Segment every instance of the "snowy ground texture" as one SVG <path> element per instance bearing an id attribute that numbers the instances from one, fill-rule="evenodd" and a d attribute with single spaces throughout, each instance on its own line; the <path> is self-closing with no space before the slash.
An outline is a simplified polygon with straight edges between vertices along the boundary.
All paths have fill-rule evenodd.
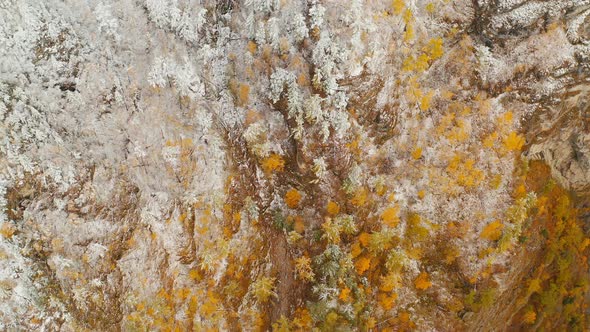
<path id="1" fill-rule="evenodd" d="M 0 331 L 54 331 L 289 330 L 400 330 L 439 331 L 556 328 L 587 328 L 585 315 L 567 306 L 583 307 L 588 284 L 552 280 L 551 260 L 542 260 L 549 247 L 537 221 L 554 199 L 573 212 L 573 205 L 549 195 L 554 185 L 583 197 L 590 192 L 590 118 L 588 114 L 590 42 L 590 0 L 527 1 L 523 0 L 216 0 L 0 0 Z M 579 233 L 575 256 L 557 255 L 583 271 L 588 233 Z M 538 159 L 549 165 L 541 180 L 528 171 Z M 563 300 L 553 308 L 543 300 L 544 289 Z M 550 177 L 554 178 L 542 190 L 533 184 Z"/>

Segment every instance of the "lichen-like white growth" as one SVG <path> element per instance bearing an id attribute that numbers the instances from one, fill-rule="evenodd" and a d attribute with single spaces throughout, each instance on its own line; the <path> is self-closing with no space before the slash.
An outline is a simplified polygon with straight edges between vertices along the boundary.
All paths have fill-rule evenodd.
<path id="1" fill-rule="evenodd" d="M 148 75 L 148 81 L 152 86 L 157 87 L 164 87 L 167 83 L 169 72 L 168 64 L 166 62 L 162 57 L 156 57 L 152 65 L 151 69 Z"/>
<path id="2" fill-rule="evenodd" d="M 247 8 L 251 9 L 252 11 L 256 13 L 267 14 L 273 11 L 274 10 L 279 8 L 279 0 L 246 0 L 244 4 Z"/>
<path id="3" fill-rule="evenodd" d="M 327 169 L 327 165 L 324 158 L 323 157 L 319 157 L 314 159 L 314 164 L 313 169 L 314 173 L 318 179 L 323 179 L 326 175 Z"/>
<path id="4" fill-rule="evenodd" d="M 243 136 L 247 143 L 249 144 L 253 144 L 257 142 L 259 138 L 266 130 L 265 126 L 260 122 L 259 122 L 252 124 L 244 131 Z"/>
<path id="5" fill-rule="evenodd" d="M 285 88 L 285 85 L 288 85 L 295 81 L 296 78 L 294 74 L 284 69 L 280 68 L 271 74 L 270 81 L 270 97 L 273 102 L 277 102 L 280 98 Z"/>
<path id="6" fill-rule="evenodd" d="M 188 42 L 193 43 L 199 41 L 199 31 L 205 22 L 206 20 L 206 9 L 197 7 L 195 12 L 188 6 L 182 10 L 177 7 L 177 2 L 167 0 L 163 1 L 155 0 L 146 0 L 145 4 L 150 18 L 158 27 L 169 29 L 180 37 Z"/>
<path id="7" fill-rule="evenodd" d="M 258 45 L 264 45 L 266 42 L 266 32 L 265 25 L 262 21 L 258 21 L 257 28 L 256 26 L 255 40 Z"/>
<path id="8" fill-rule="evenodd" d="M 106 5 L 102 2 L 99 2 L 96 7 L 94 12 L 99 23 L 99 29 L 104 32 L 112 36 L 116 41 L 120 41 L 120 37 L 117 30 L 119 26 L 117 20 L 113 16 L 111 10 L 111 5 Z"/>
<path id="9" fill-rule="evenodd" d="M 317 123 L 323 120 L 324 114 L 321 104 L 323 100 L 318 94 L 314 94 L 307 99 L 304 104 L 304 108 L 307 121 L 313 124 Z"/>
<path id="10" fill-rule="evenodd" d="M 310 21 L 310 25 L 312 29 L 315 28 L 320 28 L 324 22 L 324 19 L 325 9 L 317 0 L 313 0 L 315 1 L 312 1 L 312 5 L 309 11 Z"/>
<path id="11" fill-rule="evenodd" d="M 304 40 L 304 39 L 308 37 L 308 29 L 305 21 L 305 17 L 300 13 L 296 13 L 293 18 L 293 29 L 295 41 L 300 42 Z"/>
<path id="12" fill-rule="evenodd" d="M 275 17 L 271 17 L 267 22 L 267 39 L 275 50 L 279 48 L 280 33 L 279 20 Z"/>
<path id="13" fill-rule="evenodd" d="M 1 177 L 0 178 L 0 223 L 7 221 L 6 209 L 7 205 L 6 194 L 7 188 L 9 184 L 9 181 Z"/>
<path id="14" fill-rule="evenodd" d="M 204 87 L 193 64 L 187 59 L 185 59 L 185 64 L 176 71 L 175 76 L 175 82 L 181 95 L 191 97 L 192 99 L 196 99 L 204 93 Z"/>

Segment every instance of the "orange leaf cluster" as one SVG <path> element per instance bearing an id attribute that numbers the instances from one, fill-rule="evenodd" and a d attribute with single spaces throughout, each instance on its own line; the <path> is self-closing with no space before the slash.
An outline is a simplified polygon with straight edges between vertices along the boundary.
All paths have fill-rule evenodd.
<path id="1" fill-rule="evenodd" d="M 288 207 L 293 209 L 298 207 L 301 199 L 301 194 L 295 189 L 290 189 L 285 195 L 285 203 L 286 203 Z"/>
<path id="2" fill-rule="evenodd" d="M 432 285 L 432 283 L 430 282 L 428 273 L 424 272 L 422 272 L 415 281 L 414 283 L 416 288 L 420 290 L 425 290 L 431 287 Z"/>
<path id="3" fill-rule="evenodd" d="M 390 227 L 396 227 L 400 220 L 399 216 L 398 215 L 399 209 L 398 205 L 393 207 L 386 208 L 385 211 L 381 214 L 381 218 L 383 222 L 384 223 Z"/>
<path id="4" fill-rule="evenodd" d="M 355 266 L 357 273 L 362 275 L 366 271 L 369 269 L 370 265 L 370 258 L 365 257 L 361 257 L 355 262 Z"/>
<path id="5" fill-rule="evenodd" d="M 397 298 L 397 294 L 395 293 L 389 294 L 391 295 L 384 293 L 380 293 L 378 296 L 379 305 L 385 310 L 390 310 L 393 306 Z"/>
<path id="6" fill-rule="evenodd" d="M 484 239 L 486 239 L 490 241 L 495 241 L 499 239 L 501 237 L 504 226 L 499 220 L 495 220 L 497 221 L 492 222 L 485 227 L 481 233 L 480 237 Z"/>
<path id="7" fill-rule="evenodd" d="M 336 203 L 332 201 L 329 201 L 327 205 L 326 209 L 328 213 L 329 214 L 333 216 L 337 215 L 340 211 L 340 206 Z"/>
<path id="8" fill-rule="evenodd" d="M 534 324 L 536 320 L 536 315 L 535 311 L 531 310 L 530 310 L 526 312 L 523 317 L 523 322 L 529 324 Z"/>
<path id="9" fill-rule="evenodd" d="M 285 162 L 281 156 L 277 154 L 273 153 L 267 158 L 262 162 L 262 166 L 266 172 L 272 172 L 276 171 L 281 172 L 284 170 Z"/>

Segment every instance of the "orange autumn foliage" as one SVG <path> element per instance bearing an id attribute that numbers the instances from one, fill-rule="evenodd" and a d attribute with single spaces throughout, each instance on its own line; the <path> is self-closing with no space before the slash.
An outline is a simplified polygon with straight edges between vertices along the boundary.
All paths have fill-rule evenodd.
<path id="1" fill-rule="evenodd" d="M 16 228 L 12 223 L 6 222 L 2 224 L 2 225 L 0 228 L 0 236 L 1 234 L 4 238 L 9 239 L 14 235 L 16 231 Z"/>
<path id="2" fill-rule="evenodd" d="M 416 288 L 420 290 L 425 290 L 431 287 L 432 285 L 432 283 L 430 282 L 428 273 L 424 272 L 422 272 L 415 281 L 414 283 Z"/>
<path id="3" fill-rule="evenodd" d="M 295 217 L 294 226 L 294 230 L 298 233 L 302 234 L 305 230 L 305 224 L 303 218 L 299 216 L 297 216 Z"/>
<path id="4" fill-rule="evenodd" d="M 251 54 L 255 54 L 257 49 L 257 46 L 255 42 L 251 41 L 249 41 L 247 45 L 248 50 Z"/>
<path id="5" fill-rule="evenodd" d="M 498 220 L 496 220 L 485 227 L 481 233 L 480 237 L 484 239 L 486 239 L 490 241 L 495 241 L 499 239 L 502 234 L 502 230 L 505 226 Z"/>
<path id="6" fill-rule="evenodd" d="M 536 320 L 536 315 L 535 311 L 531 310 L 530 310 L 526 312 L 523 317 L 523 322 L 527 324 L 534 324 Z"/>
<path id="7" fill-rule="evenodd" d="M 351 250 L 350 251 L 352 258 L 356 258 L 357 257 L 361 254 L 362 250 L 360 246 L 360 243 L 357 242 L 351 246 Z"/>
<path id="8" fill-rule="evenodd" d="M 421 158 L 422 154 L 422 148 L 418 147 L 420 148 L 416 148 L 411 154 L 413 159 L 417 160 Z"/>
<path id="9" fill-rule="evenodd" d="M 293 209 L 298 207 L 301 199 L 301 195 L 297 190 L 293 188 L 288 191 L 285 195 L 285 203 L 286 203 L 288 207 Z"/>
<path id="10" fill-rule="evenodd" d="M 342 289 L 339 295 L 339 299 L 344 302 L 348 302 L 350 298 L 350 294 L 351 290 L 347 287 L 346 287 Z"/>
<path id="11" fill-rule="evenodd" d="M 333 216 L 337 215 L 340 211 L 340 206 L 336 203 L 332 201 L 329 201 L 327 205 L 326 209 L 328 213 L 329 214 Z"/>
<path id="12" fill-rule="evenodd" d="M 364 257 L 360 257 L 355 263 L 355 268 L 358 274 L 364 274 L 364 272 L 368 270 L 370 266 L 370 258 Z"/>
<path id="13" fill-rule="evenodd" d="M 378 297 L 378 301 L 380 306 L 385 310 L 390 310 L 393 306 L 397 298 L 397 294 L 393 293 L 389 295 L 385 293 L 380 293 Z"/>
<path id="14" fill-rule="evenodd" d="M 364 188 L 361 189 L 355 193 L 355 195 L 351 198 L 350 203 L 357 207 L 359 207 L 364 206 L 367 201 L 368 194 L 366 189 Z"/>
<path id="15" fill-rule="evenodd" d="M 249 101 L 249 97 L 250 87 L 248 84 L 240 84 L 238 95 L 238 104 L 239 106 L 243 106 L 247 105 Z"/>
<path id="16" fill-rule="evenodd" d="M 281 172 L 284 170 L 285 162 L 281 156 L 277 154 L 273 153 L 267 158 L 262 162 L 262 166 L 265 171 L 270 173 L 276 171 Z"/>
<path id="17" fill-rule="evenodd" d="M 358 237 L 360 243 L 363 247 L 367 247 L 369 243 L 371 237 L 369 236 L 371 235 L 365 232 L 362 232 Z"/>
<path id="18" fill-rule="evenodd" d="M 396 205 L 397 206 L 387 208 L 384 211 L 381 215 L 381 219 L 384 223 L 390 227 L 395 227 L 399 223 L 400 219 L 398 215 L 399 211 L 399 207 Z"/>

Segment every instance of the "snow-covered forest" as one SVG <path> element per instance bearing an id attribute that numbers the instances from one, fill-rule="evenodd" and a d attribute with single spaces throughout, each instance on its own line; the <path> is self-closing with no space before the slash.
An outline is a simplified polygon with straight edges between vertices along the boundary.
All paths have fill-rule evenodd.
<path id="1" fill-rule="evenodd" d="M 509 330 L 583 331 L 589 328 L 590 168 L 590 0 L 131 0 L 0 0 L 0 331 L 476 331 Z"/>

